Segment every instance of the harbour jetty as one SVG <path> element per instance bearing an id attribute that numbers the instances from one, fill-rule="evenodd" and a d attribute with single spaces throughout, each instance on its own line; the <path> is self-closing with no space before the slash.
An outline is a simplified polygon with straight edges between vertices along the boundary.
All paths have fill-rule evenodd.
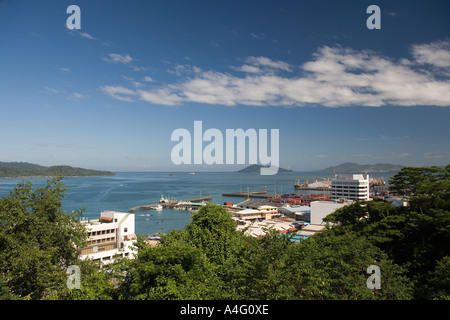
<path id="1" fill-rule="evenodd" d="M 157 206 L 161 206 L 167 208 L 175 208 L 181 205 L 184 207 L 191 206 L 199 206 L 196 204 L 206 201 L 211 201 L 213 197 L 198 197 L 200 198 L 196 198 L 178 201 L 176 200 L 172 200 L 165 202 L 160 202 L 158 203 L 139 206 L 128 209 L 129 212 L 133 212 L 141 210 L 153 210 L 153 208 Z"/>
<path id="2" fill-rule="evenodd" d="M 222 193 L 222 196 L 237 197 L 246 197 L 261 198 L 265 198 L 269 197 L 267 191 L 248 191 L 246 192 L 238 192 L 226 193 Z"/>

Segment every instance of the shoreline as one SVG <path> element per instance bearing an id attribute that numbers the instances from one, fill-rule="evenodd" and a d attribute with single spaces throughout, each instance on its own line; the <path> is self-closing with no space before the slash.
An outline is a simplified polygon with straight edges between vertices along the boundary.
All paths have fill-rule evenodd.
<path id="1" fill-rule="evenodd" d="M 115 176 L 115 174 L 113 175 L 95 175 L 77 176 L 58 175 L 50 176 L 14 176 L 4 177 L 0 177 L 0 181 L 2 179 L 17 179 L 36 178 L 53 178 L 57 177 L 68 178 L 74 178 L 93 177 L 108 177 Z"/>

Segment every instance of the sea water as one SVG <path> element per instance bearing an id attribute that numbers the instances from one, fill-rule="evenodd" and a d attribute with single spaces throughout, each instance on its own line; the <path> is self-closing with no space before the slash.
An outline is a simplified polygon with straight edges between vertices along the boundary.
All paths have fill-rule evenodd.
<path id="1" fill-rule="evenodd" d="M 272 195 L 276 194 L 295 193 L 299 194 L 312 193 L 321 193 L 321 191 L 294 190 L 295 179 L 299 179 L 302 184 L 307 177 L 311 183 L 313 178 L 324 179 L 332 176 L 328 174 L 311 172 L 286 172 L 271 176 L 262 176 L 257 173 L 215 172 L 196 172 L 193 176 L 187 172 L 118 172 L 115 176 L 93 177 L 70 177 L 61 179 L 67 189 L 63 203 L 64 211 L 70 213 L 81 208 L 85 209 L 83 216 L 87 219 L 99 219 L 101 211 L 109 210 L 127 212 L 131 208 L 139 206 L 158 203 L 161 197 L 178 200 L 183 200 L 201 197 L 212 197 L 211 202 L 221 204 L 227 202 L 238 203 L 245 200 L 245 198 L 223 196 L 222 193 L 255 191 L 263 191 L 267 189 L 268 193 Z M 153 234 L 159 232 L 166 233 L 172 229 L 180 230 L 190 222 L 191 212 L 165 208 L 161 211 L 152 210 L 140 211 L 135 211 L 135 231 L 137 235 Z M 0 198 L 4 197 L 23 180 L 18 178 L 0 178 Z M 45 186 L 48 178 L 29 178 L 25 179 L 32 182 L 34 187 Z M 372 176 L 383 177 L 387 181 L 393 173 L 379 173 Z"/>

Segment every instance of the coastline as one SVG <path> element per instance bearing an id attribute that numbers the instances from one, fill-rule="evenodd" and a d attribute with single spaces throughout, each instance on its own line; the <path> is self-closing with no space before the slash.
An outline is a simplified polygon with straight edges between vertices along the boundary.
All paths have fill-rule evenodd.
<path id="1" fill-rule="evenodd" d="M 49 179 L 57 177 L 68 178 L 79 178 L 98 177 L 109 177 L 117 175 L 115 174 L 113 175 L 89 175 L 83 176 L 79 175 L 75 176 L 63 175 L 43 176 L 37 175 L 39 176 L 5 176 L 7 177 L 0 176 L 0 179 L 17 179 L 36 178 L 45 178 Z"/>

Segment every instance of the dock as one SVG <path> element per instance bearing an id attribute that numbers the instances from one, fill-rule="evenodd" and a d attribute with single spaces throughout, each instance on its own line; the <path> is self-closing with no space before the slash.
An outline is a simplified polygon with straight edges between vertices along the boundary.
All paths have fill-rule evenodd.
<path id="1" fill-rule="evenodd" d="M 153 207 L 160 205 L 167 208 L 172 208 L 176 207 L 179 203 L 184 202 L 193 202 L 193 203 L 212 200 L 212 197 L 198 197 L 200 198 L 196 198 L 178 201 L 176 200 L 172 200 L 168 202 L 151 204 L 139 206 L 128 209 L 129 212 L 132 212 L 142 210 L 152 210 L 152 206 Z"/>
<path id="2" fill-rule="evenodd" d="M 268 193 L 265 191 L 250 191 L 246 192 L 237 192 L 227 193 L 223 193 L 222 196 L 237 197 L 246 197 L 261 198 L 265 198 L 269 197 Z"/>

